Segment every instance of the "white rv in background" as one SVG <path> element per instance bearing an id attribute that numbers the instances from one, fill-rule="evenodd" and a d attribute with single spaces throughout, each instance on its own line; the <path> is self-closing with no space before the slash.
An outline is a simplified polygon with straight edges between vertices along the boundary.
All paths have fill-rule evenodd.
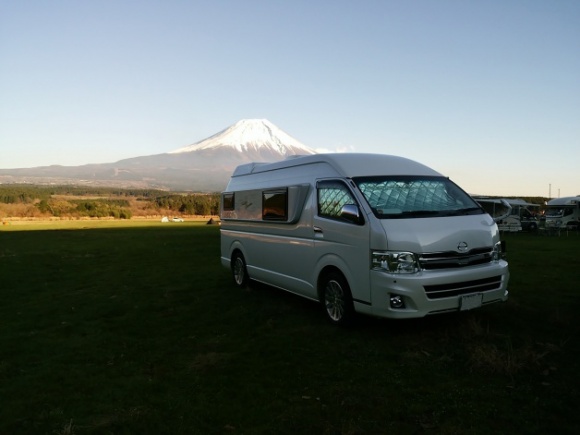
<path id="1" fill-rule="evenodd" d="M 475 197 L 473 198 L 493 217 L 497 224 L 500 231 L 515 232 L 522 231 L 528 231 L 532 232 L 538 230 L 539 224 L 537 215 L 540 205 L 527 202 L 521 199 L 501 198 Z"/>
<path id="2" fill-rule="evenodd" d="M 580 229 L 580 196 L 576 196 L 574 197 L 567 197 L 552 199 L 546 203 L 547 207 L 545 211 L 545 224 L 546 228 L 557 228 Z"/>
<path id="3" fill-rule="evenodd" d="M 321 302 L 329 319 L 336 324 L 347 323 L 355 312 L 390 318 L 415 318 L 432 314 L 472 309 L 508 298 L 508 263 L 503 259 L 498 227 L 492 218 L 465 192 L 443 175 L 421 164 L 401 157 L 369 154 L 318 154 L 291 158 L 275 163 L 254 163 L 242 165 L 235 170 L 221 199 L 221 263 L 230 270 L 236 285 L 245 286 L 252 279 L 286 290 L 309 299 Z"/>

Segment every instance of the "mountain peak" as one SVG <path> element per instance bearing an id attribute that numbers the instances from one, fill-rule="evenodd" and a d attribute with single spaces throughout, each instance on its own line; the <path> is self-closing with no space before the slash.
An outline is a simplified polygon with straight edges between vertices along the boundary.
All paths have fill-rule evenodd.
<path id="1" fill-rule="evenodd" d="M 241 153 L 267 151 L 284 157 L 297 154 L 315 154 L 314 150 L 304 145 L 300 142 L 289 135 L 266 119 L 244 119 L 208 138 L 185 147 L 169 152 L 173 154 L 187 153 L 195 151 L 225 149 L 231 149 Z"/>

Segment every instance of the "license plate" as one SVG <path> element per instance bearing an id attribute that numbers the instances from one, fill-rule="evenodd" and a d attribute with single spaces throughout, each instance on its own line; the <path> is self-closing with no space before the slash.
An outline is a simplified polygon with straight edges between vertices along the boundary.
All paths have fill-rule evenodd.
<path id="1" fill-rule="evenodd" d="M 460 301 L 459 306 L 460 311 L 469 310 L 481 307 L 482 303 L 483 293 L 476 293 L 474 294 L 464 295 L 460 297 Z"/>

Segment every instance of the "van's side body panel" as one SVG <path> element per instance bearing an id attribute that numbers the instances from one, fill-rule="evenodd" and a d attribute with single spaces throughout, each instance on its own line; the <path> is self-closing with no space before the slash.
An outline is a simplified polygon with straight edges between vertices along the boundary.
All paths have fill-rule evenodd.
<path id="1" fill-rule="evenodd" d="M 499 243 L 499 232 L 496 224 L 488 214 L 419 218 L 379 218 L 353 180 L 359 177 L 383 175 L 441 177 L 439 173 L 419 163 L 392 156 L 361 154 L 319 154 L 311 156 L 298 157 L 275 163 L 242 165 L 236 169 L 223 195 L 233 195 L 235 206 L 225 211 L 223 196 L 221 214 L 221 263 L 229 268 L 233 254 L 238 251 L 244 256 L 250 278 L 287 290 L 313 300 L 319 300 L 318 282 L 323 272 L 330 269 L 338 270 L 348 282 L 356 311 L 383 317 L 398 318 L 422 317 L 428 314 L 459 310 L 471 294 L 478 294 L 482 304 L 507 300 L 508 264 L 503 260 L 449 268 L 425 268 L 411 274 L 394 274 L 373 266 L 372 254 L 376 251 L 409 251 L 427 263 L 440 253 L 453 256 L 465 245 L 472 249 L 484 250 Z M 356 203 L 362 219 L 356 223 L 327 217 L 320 209 L 319 196 L 335 188 L 347 196 L 345 204 Z M 273 191 L 286 198 L 283 221 L 269 220 L 264 198 Z M 394 309 L 389 303 L 392 293 L 405 299 L 405 309 Z"/>

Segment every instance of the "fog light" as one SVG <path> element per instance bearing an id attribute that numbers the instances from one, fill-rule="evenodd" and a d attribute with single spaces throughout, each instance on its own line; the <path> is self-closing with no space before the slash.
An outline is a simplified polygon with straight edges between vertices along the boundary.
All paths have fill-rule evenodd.
<path id="1" fill-rule="evenodd" d="M 404 308 L 405 308 L 404 300 L 401 296 L 392 294 L 390 297 L 390 304 L 391 308 L 399 309 Z"/>

